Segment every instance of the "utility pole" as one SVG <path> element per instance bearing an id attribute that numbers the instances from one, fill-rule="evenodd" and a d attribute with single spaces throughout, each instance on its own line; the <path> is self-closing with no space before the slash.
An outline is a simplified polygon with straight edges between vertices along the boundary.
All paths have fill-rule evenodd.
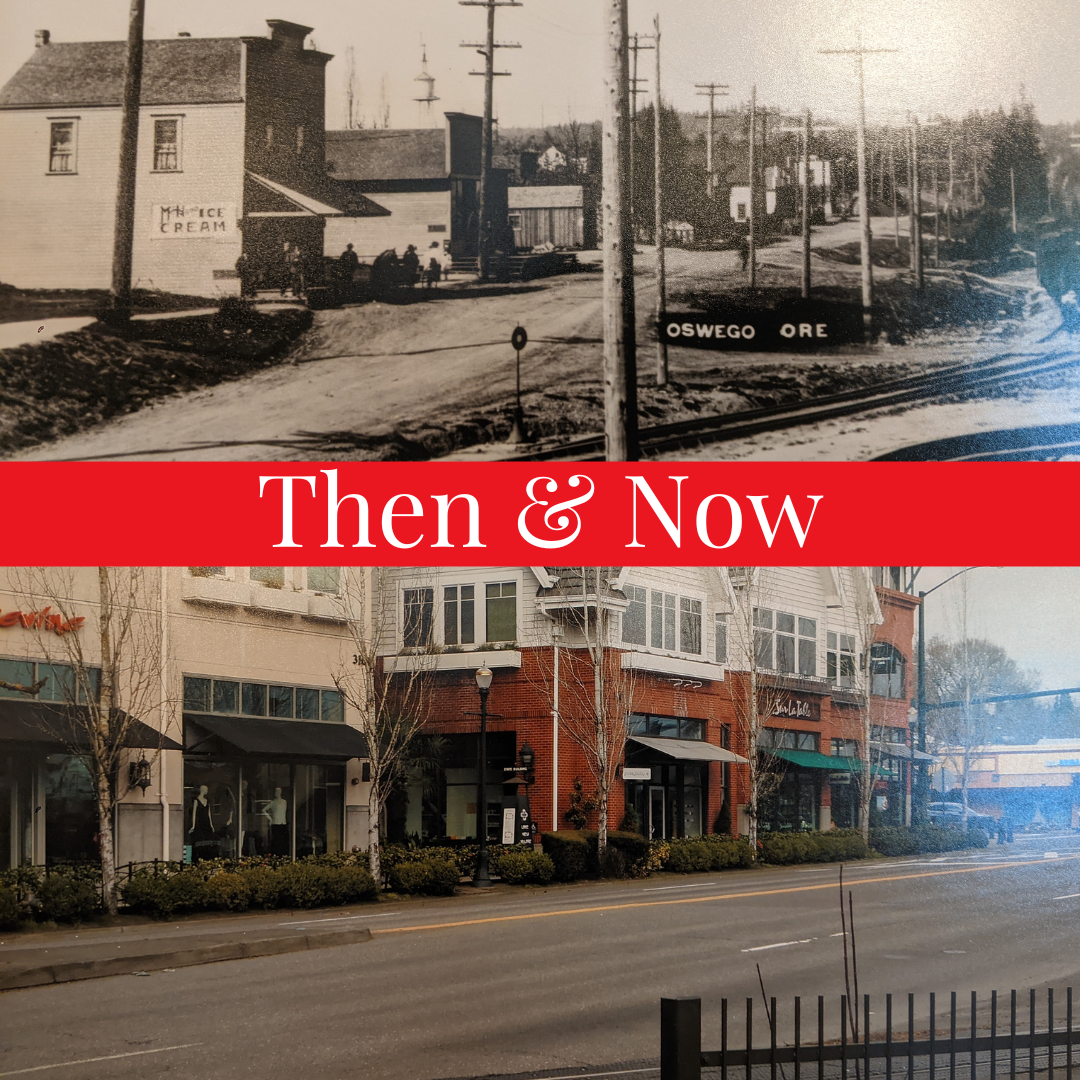
<path id="1" fill-rule="evenodd" d="M 629 213 L 629 61 L 628 0 L 605 0 L 605 95 L 603 141 L 603 357 L 606 459 L 610 461 L 634 461 L 638 457 L 635 301 L 633 267 L 633 238 Z"/>
<path id="2" fill-rule="evenodd" d="M 700 91 L 697 96 L 707 96 L 709 100 L 708 120 L 706 150 L 707 198 L 712 200 L 715 189 L 715 182 L 713 162 L 714 142 L 715 100 L 717 96 L 729 96 L 726 92 L 730 87 L 726 84 L 707 83 L 709 84 L 695 84 L 695 89 Z"/>
<path id="3" fill-rule="evenodd" d="M 871 252 L 871 231 L 868 192 L 866 159 L 864 65 L 865 56 L 899 51 L 894 49 L 867 49 L 862 46 L 861 30 L 854 49 L 818 50 L 823 53 L 838 55 L 853 55 L 856 59 L 859 99 L 856 120 L 856 141 L 860 222 L 860 249 L 862 269 L 861 286 L 864 323 L 870 329 L 873 298 L 873 286 Z"/>
<path id="4" fill-rule="evenodd" d="M 461 6 L 479 6 L 487 9 L 487 30 L 485 43 L 462 43 L 461 47 L 474 48 L 485 58 L 485 70 L 481 72 L 470 71 L 470 75 L 482 75 L 484 79 L 484 112 L 483 117 L 481 171 L 479 186 L 478 270 L 481 280 L 486 279 L 490 273 L 493 250 L 493 239 L 489 182 L 492 165 L 493 141 L 493 96 L 494 78 L 498 76 L 510 76 L 510 72 L 494 70 L 495 49 L 500 48 L 521 48 L 519 43 L 495 43 L 495 12 L 498 7 L 521 7 L 519 0 L 457 0 Z"/>
<path id="5" fill-rule="evenodd" d="M 1010 183 L 1011 205 L 1011 213 L 1012 231 L 1015 236 L 1018 230 L 1017 223 L 1016 200 L 1015 175 L 1015 171 L 1013 167 L 1010 167 Z"/>
<path id="6" fill-rule="evenodd" d="M 750 288 L 754 288 L 756 284 L 755 218 L 755 198 L 756 188 L 755 179 L 756 163 L 755 159 L 756 101 L 756 85 L 752 87 L 749 121 L 749 197 L 748 214 L 749 228 L 748 251 L 748 279 Z"/>
<path id="7" fill-rule="evenodd" d="M 890 181 L 892 192 L 892 200 L 894 223 L 894 244 L 896 249 L 899 250 L 899 228 L 898 201 L 896 183 L 895 150 L 894 140 L 890 139 L 889 151 Z"/>
<path id="8" fill-rule="evenodd" d="M 658 327 L 666 305 L 666 281 L 664 217 L 661 167 L 663 159 L 662 144 L 661 49 L 661 37 L 658 13 L 654 18 L 655 64 L 654 160 L 655 202 L 656 276 L 657 295 L 656 306 L 656 323 Z M 658 386 L 666 386 L 668 381 L 668 356 L 666 339 L 657 331 L 656 380 Z"/>
<path id="9" fill-rule="evenodd" d="M 916 117 L 912 125 L 912 152 L 911 161 L 912 179 L 911 204 L 913 235 L 913 264 L 917 292 L 924 289 L 924 266 L 922 234 L 921 185 L 919 154 L 919 125 Z"/>
<path id="10" fill-rule="evenodd" d="M 804 300 L 810 297 L 811 279 L 810 240 L 811 235 L 810 224 L 810 154 L 811 132 L 811 113 L 809 108 L 805 112 L 803 140 L 804 144 L 802 199 L 802 218 L 801 222 L 802 242 L 801 295 Z"/>
<path id="11" fill-rule="evenodd" d="M 145 0 L 131 0 L 123 93 L 118 181 L 117 186 L 112 273 L 108 315 L 111 322 L 124 323 L 130 318 L 137 163 L 138 133 L 140 113 Z"/>
<path id="12" fill-rule="evenodd" d="M 934 268 L 940 268 L 940 234 L 939 209 L 938 164 L 936 156 L 932 164 L 932 181 L 934 192 Z"/>
<path id="13" fill-rule="evenodd" d="M 952 242 L 951 222 L 954 203 L 954 157 L 953 152 L 952 129 L 950 124 L 948 139 L 948 186 L 946 212 L 946 238 Z"/>
<path id="14" fill-rule="evenodd" d="M 655 46 L 641 43 L 641 35 L 635 33 L 629 47 L 632 53 L 632 74 L 630 80 L 630 126 L 629 130 L 630 158 L 629 199 L 632 234 L 636 242 L 636 210 L 635 201 L 636 173 L 636 137 L 637 115 L 637 95 L 646 91 L 639 85 L 647 80 L 638 77 L 638 52 L 651 50 Z"/>

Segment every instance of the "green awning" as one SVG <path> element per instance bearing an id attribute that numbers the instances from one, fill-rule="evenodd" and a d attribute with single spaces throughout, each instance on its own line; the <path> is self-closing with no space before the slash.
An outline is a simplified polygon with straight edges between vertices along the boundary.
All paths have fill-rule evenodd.
<path id="1" fill-rule="evenodd" d="M 803 768 L 838 771 L 862 772 L 863 764 L 859 759 L 848 757 L 834 757 L 825 755 L 815 751 L 805 751 L 781 749 L 767 751 L 776 757 Z"/>

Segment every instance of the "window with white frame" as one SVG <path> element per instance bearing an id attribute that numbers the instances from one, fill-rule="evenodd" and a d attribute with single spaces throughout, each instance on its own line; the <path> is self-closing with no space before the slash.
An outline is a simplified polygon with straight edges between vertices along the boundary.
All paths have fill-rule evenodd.
<path id="1" fill-rule="evenodd" d="M 646 589 L 632 585 L 625 585 L 622 590 L 629 603 L 622 616 L 622 639 L 624 643 L 643 646 L 647 644 L 648 601 Z"/>
<path id="2" fill-rule="evenodd" d="M 813 677 L 817 674 L 816 648 L 817 620 L 769 609 L 754 608 L 754 634 L 755 656 L 758 667 L 787 674 L 796 674 Z"/>
<path id="3" fill-rule="evenodd" d="M 470 584 L 444 586 L 443 591 L 443 644 L 448 645 L 475 644 L 475 585 Z"/>
<path id="4" fill-rule="evenodd" d="M 337 596 L 340 591 L 340 568 L 335 566 L 328 566 L 324 567 L 306 567 L 306 587 L 310 591 Z"/>
<path id="5" fill-rule="evenodd" d="M 49 173 L 56 174 L 75 173 L 77 164 L 77 119 L 54 120 L 50 124 L 50 142 Z"/>
<path id="6" fill-rule="evenodd" d="M 404 588 L 403 595 L 404 606 L 403 613 L 403 642 L 406 647 L 421 647 L 433 644 L 432 636 L 434 608 L 434 591 L 432 587 Z"/>
<path id="7" fill-rule="evenodd" d="M 154 145 L 153 172 L 176 172 L 181 170 L 180 142 L 181 136 L 181 117 L 163 117 L 154 119 Z"/>
<path id="8" fill-rule="evenodd" d="M 905 670 L 906 662 L 902 653 L 890 643 L 878 642 L 871 646 L 870 672 L 871 676 L 871 691 L 873 695 L 892 698 L 903 698 L 905 694 Z"/>
<path id="9" fill-rule="evenodd" d="M 489 642 L 505 642 L 517 640 L 517 591 L 516 582 L 508 582 L 486 583 L 485 588 L 485 640 Z"/>
<path id="10" fill-rule="evenodd" d="M 646 645 L 653 649 L 699 656 L 703 654 L 703 603 L 701 599 L 626 584 L 622 591 L 629 601 L 629 605 L 622 618 L 622 641 L 627 644 Z"/>
<path id="11" fill-rule="evenodd" d="M 828 632 L 826 641 L 827 645 L 826 677 L 831 683 L 842 688 L 855 688 L 857 681 L 857 668 L 855 652 L 855 636 L 834 632 Z"/>
<path id="12" fill-rule="evenodd" d="M 727 614 L 718 611 L 715 615 L 714 641 L 715 645 L 715 663 L 720 664 L 726 664 L 728 659 L 728 644 L 727 637 L 728 633 Z"/>
<path id="13" fill-rule="evenodd" d="M 272 588 L 282 589 L 284 585 L 285 568 L 281 566 L 275 567 L 248 567 L 248 575 L 250 580 Z"/>
<path id="14" fill-rule="evenodd" d="M 858 755 L 858 749 L 859 745 L 857 740 L 844 738 L 833 738 L 831 741 L 831 756 L 843 758 L 856 758 Z"/>

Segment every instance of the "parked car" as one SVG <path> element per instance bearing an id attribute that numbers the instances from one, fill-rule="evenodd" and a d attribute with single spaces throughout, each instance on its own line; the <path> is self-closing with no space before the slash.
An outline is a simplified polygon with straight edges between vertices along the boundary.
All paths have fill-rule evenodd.
<path id="1" fill-rule="evenodd" d="M 929 806 L 928 815 L 931 822 L 935 824 L 958 827 L 964 824 L 964 808 L 962 804 L 953 802 L 931 802 Z M 997 830 L 997 820 L 990 815 L 977 812 L 969 808 L 967 812 L 967 827 L 979 827 L 985 830 L 991 836 L 995 835 Z"/>

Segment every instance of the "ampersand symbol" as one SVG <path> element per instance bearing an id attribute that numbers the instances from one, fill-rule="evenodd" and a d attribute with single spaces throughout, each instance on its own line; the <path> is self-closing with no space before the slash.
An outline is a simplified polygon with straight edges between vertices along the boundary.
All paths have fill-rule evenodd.
<path id="1" fill-rule="evenodd" d="M 595 488 L 590 478 L 582 475 L 572 475 L 568 482 L 569 487 L 578 488 L 584 480 L 589 484 L 589 491 L 577 498 L 550 505 L 547 500 L 536 498 L 534 486 L 544 481 L 544 490 L 553 495 L 560 487 L 554 479 L 547 477 L 535 477 L 526 484 L 526 494 L 531 501 L 521 512 L 518 519 L 519 534 L 534 546 L 547 549 L 562 548 L 573 542 L 579 534 L 582 526 L 581 518 L 575 508 L 590 500 L 594 494 Z M 573 533 L 560 539 L 550 540 L 538 538 L 531 533 L 526 524 L 526 516 L 533 506 L 547 507 L 543 515 L 543 525 L 553 533 L 563 532 L 573 526 Z"/>

